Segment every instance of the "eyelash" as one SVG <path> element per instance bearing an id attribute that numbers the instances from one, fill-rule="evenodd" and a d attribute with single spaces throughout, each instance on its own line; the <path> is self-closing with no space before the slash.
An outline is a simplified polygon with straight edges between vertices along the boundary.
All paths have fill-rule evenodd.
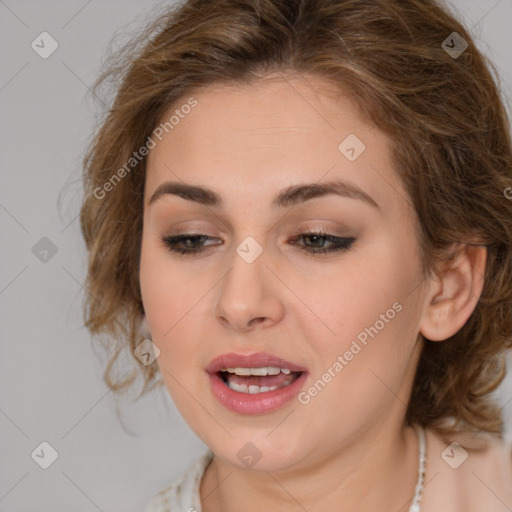
<path id="1" fill-rule="evenodd" d="M 305 246 L 302 250 L 305 252 L 314 255 L 332 253 L 340 251 L 344 251 L 350 249 L 356 238 L 337 237 L 321 231 L 309 231 L 300 234 L 295 238 L 293 244 L 298 239 L 302 239 L 315 236 L 326 239 L 326 240 L 335 244 L 329 248 L 318 248 L 316 249 Z M 176 247 L 176 245 L 186 240 L 200 239 L 204 242 L 210 238 L 206 235 L 189 233 L 185 233 L 180 235 L 163 237 L 162 240 L 169 250 L 173 252 L 179 253 L 185 256 L 189 256 L 203 252 L 204 247 L 196 248 L 189 248 L 185 249 Z"/>

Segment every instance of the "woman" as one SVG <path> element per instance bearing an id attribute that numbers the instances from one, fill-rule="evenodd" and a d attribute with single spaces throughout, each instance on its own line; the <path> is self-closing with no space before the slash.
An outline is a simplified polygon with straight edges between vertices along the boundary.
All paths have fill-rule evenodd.
<path id="1" fill-rule="evenodd" d="M 116 98 L 85 159 L 86 192 L 80 221 L 89 252 L 87 327 L 131 351 L 149 391 L 161 377 L 184 419 L 211 450 L 152 500 L 145 511 L 323 510 L 328 511 L 498 511 L 512 508 L 512 464 L 510 447 L 501 440 L 502 418 L 490 395 L 505 375 L 504 356 L 512 344 L 512 205 L 505 192 L 512 182 L 512 153 L 508 120 L 489 66 L 462 25 L 435 0 L 191 0 L 165 13 L 121 55 L 102 78 L 119 78 Z M 118 347 L 104 376 L 114 391 L 126 391 L 137 375 L 115 383 L 111 373 Z"/>

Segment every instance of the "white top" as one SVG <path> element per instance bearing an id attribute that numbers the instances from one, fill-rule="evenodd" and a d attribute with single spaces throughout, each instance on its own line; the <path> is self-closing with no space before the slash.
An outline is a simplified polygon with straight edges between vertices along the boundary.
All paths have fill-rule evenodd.
<path id="1" fill-rule="evenodd" d="M 209 464 L 213 457 L 213 452 L 209 449 L 205 454 L 198 459 L 191 467 L 156 495 L 145 508 L 143 512 L 202 512 L 199 490 L 202 477 L 206 468 Z"/>
<path id="2" fill-rule="evenodd" d="M 420 510 L 424 512 L 510 512 L 512 508 L 512 451 L 511 446 L 493 436 L 481 434 L 477 437 L 468 434 L 444 441 L 433 431 L 426 428 L 426 470 Z M 180 476 L 153 497 L 143 512 L 202 512 L 199 490 L 202 477 L 214 454 L 209 449 L 205 454 L 198 459 Z"/>

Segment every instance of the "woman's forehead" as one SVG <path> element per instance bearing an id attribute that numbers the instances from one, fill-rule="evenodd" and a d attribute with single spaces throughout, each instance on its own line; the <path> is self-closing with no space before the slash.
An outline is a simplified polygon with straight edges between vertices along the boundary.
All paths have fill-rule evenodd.
<path id="1" fill-rule="evenodd" d="M 334 181 L 341 180 L 366 190 L 369 196 L 380 197 L 382 203 L 390 203 L 390 195 L 396 195 L 401 186 L 392 165 L 389 138 L 362 119 L 348 97 L 340 95 L 337 100 L 324 96 L 320 87 L 317 91 L 309 84 L 297 79 L 292 82 L 285 80 L 256 83 L 253 87 L 216 86 L 195 91 L 193 98 L 198 104 L 170 130 L 162 135 L 150 152 L 147 167 L 147 195 L 151 195 L 163 182 L 177 178 L 171 172 L 188 182 L 205 183 L 221 190 L 233 190 L 233 195 L 240 196 L 243 190 L 251 191 L 260 190 L 268 196 L 286 183 Z M 180 104 L 186 105 L 189 97 L 185 97 L 168 111 L 167 115 L 179 115 Z"/>

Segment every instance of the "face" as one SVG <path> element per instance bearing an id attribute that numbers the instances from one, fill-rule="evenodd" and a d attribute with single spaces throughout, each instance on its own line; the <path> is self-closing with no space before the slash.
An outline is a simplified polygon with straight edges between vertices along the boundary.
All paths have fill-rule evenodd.
<path id="1" fill-rule="evenodd" d="M 178 122 L 158 139 L 147 160 L 140 280 L 144 307 L 153 342 L 160 350 L 158 362 L 167 389 L 188 424 L 218 457 L 238 467 L 246 468 L 250 457 L 261 457 L 256 468 L 271 471 L 301 468 L 324 460 L 382 427 L 402 422 L 419 354 L 418 332 L 424 304 L 420 258 L 415 237 L 418 222 L 391 162 L 389 138 L 359 116 L 352 102 L 313 77 L 297 76 L 292 79 L 268 79 L 249 86 L 210 85 L 177 103 L 162 120 L 166 121 L 180 105 L 196 101 L 194 108 L 183 108 Z M 209 193 L 201 192 L 188 186 L 207 188 Z"/>

